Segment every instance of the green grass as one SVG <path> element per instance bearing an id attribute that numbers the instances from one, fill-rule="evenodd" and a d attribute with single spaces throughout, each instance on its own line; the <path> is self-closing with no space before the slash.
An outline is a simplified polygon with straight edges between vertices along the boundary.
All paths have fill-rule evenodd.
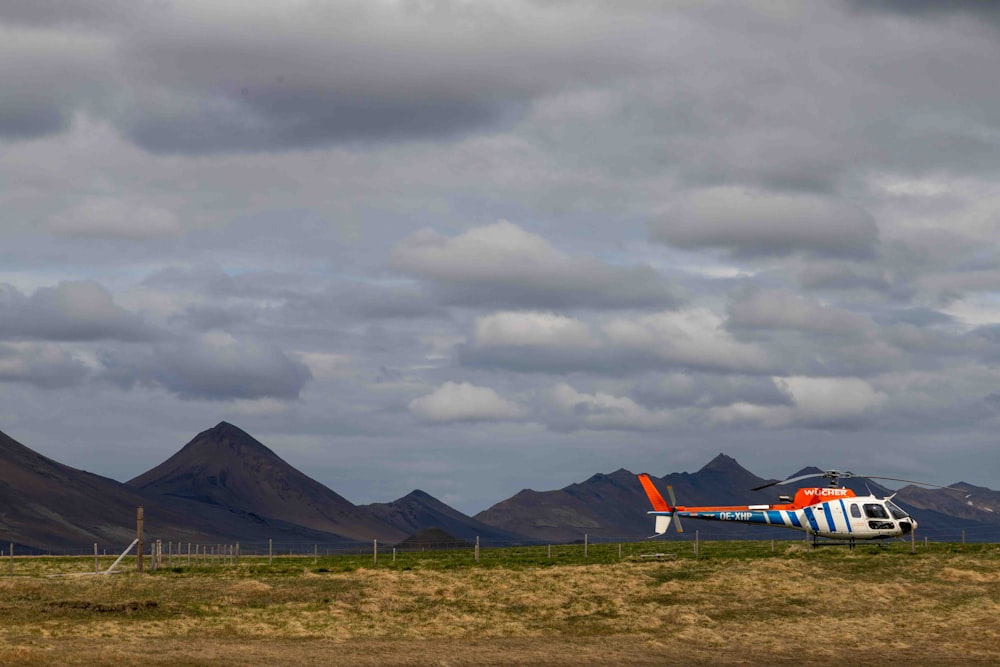
<path id="1" fill-rule="evenodd" d="M 800 662 L 804 645 L 818 663 L 851 654 L 888 665 L 919 653 L 924 663 L 1000 663 L 1000 546 L 980 544 L 908 544 L 810 549 L 801 541 L 702 542 L 697 557 L 691 541 L 622 543 L 589 545 L 585 557 L 583 544 L 481 550 L 478 564 L 473 550 L 383 553 L 376 564 L 370 554 L 327 556 L 242 557 L 238 564 L 187 566 L 185 558 L 138 576 L 134 557 L 123 562 L 118 576 L 93 576 L 93 557 L 16 557 L 13 577 L 0 565 L 0 664 L 191 664 L 328 663 L 332 651 L 353 664 L 440 664 L 443 650 L 454 664 L 509 664 L 519 654 L 523 664 L 568 664 L 597 661 L 654 665 L 666 655 L 681 663 L 713 663 L 724 649 L 752 662 Z M 870 625 L 887 628 L 880 644 L 871 644 Z M 674 555 L 661 561 L 642 557 L 657 553 Z"/>

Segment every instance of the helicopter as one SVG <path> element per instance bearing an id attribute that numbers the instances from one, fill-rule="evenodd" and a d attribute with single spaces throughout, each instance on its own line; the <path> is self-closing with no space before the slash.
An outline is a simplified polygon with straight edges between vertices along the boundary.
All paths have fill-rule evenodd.
<path id="1" fill-rule="evenodd" d="M 903 482 L 941 488 L 953 488 L 903 479 L 830 470 L 767 483 L 752 489 L 756 491 L 778 485 L 789 484 L 815 477 L 831 479 L 829 487 L 799 488 L 793 497 L 786 495 L 779 496 L 780 503 L 733 506 L 678 506 L 672 485 L 666 487 L 670 500 L 669 505 L 655 486 L 649 474 L 644 473 L 637 475 L 654 509 L 647 513 L 655 517 L 655 537 L 665 535 L 672 521 L 678 532 L 683 532 L 680 517 L 703 520 L 736 522 L 788 528 L 811 534 L 814 547 L 819 537 L 847 542 L 852 550 L 857 540 L 878 540 L 909 536 L 918 528 L 916 520 L 892 501 L 895 494 L 880 499 L 874 495 L 858 496 L 852 489 L 839 486 L 839 480 L 855 477 Z"/>

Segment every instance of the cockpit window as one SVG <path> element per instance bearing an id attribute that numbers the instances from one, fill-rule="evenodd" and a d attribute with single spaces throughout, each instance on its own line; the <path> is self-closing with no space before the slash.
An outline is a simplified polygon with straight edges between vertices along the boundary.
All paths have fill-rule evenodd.
<path id="1" fill-rule="evenodd" d="M 851 504 L 850 508 L 851 516 L 855 518 L 861 518 L 862 516 L 859 504 Z"/>
<path id="2" fill-rule="evenodd" d="M 902 519 L 908 517 L 908 514 L 903 510 L 892 502 L 886 499 L 885 504 L 895 519 Z"/>
<path id="3" fill-rule="evenodd" d="M 865 513 L 868 518 L 873 518 L 888 519 L 889 517 L 885 509 L 881 504 L 870 503 L 864 505 L 864 509 Z"/>

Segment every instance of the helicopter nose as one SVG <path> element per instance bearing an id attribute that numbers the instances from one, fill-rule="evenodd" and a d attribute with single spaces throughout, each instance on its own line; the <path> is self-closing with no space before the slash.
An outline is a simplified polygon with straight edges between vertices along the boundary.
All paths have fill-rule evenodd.
<path id="1" fill-rule="evenodd" d="M 917 526 L 917 522 L 911 517 L 907 517 L 909 518 L 904 519 L 899 522 L 899 526 L 903 534 L 908 534 L 916 530 Z"/>

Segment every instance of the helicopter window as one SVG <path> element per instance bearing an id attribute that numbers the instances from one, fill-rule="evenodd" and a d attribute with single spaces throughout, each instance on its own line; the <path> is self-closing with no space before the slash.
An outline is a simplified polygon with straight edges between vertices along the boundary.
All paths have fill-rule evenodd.
<path id="1" fill-rule="evenodd" d="M 903 510 L 892 502 L 886 499 L 885 504 L 895 519 L 900 519 L 907 518 L 909 515 Z"/>
<path id="2" fill-rule="evenodd" d="M 855 518 L 861 518 L 862 516 L 860 506 L 857 504 L 852 504 L 850 507 L 851 516 Z"/>
<path id="3" fill-rule="evenodd" d="M 867 517 L 877 519 L 888 519 L 889 516 L 884 507 L 880 504 L 871 503 L 864 505 L 864 510 Z"/>

